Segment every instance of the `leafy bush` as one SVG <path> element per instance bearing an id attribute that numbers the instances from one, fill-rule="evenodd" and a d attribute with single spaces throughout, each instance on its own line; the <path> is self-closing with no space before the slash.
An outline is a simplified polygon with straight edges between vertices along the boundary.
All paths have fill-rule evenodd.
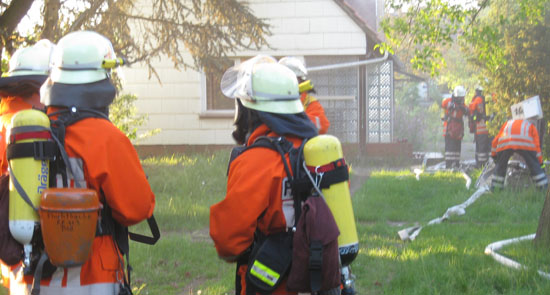
<path id="1" fill-rule="evenodd" d="M 141 134 L 138 134 L 138 127 L 141 126 L 147 122 L 148 118 L 147 114 L 138 114 L 134 103 L 137 99 L 137 96 L 130 94 L 123 94 L 117 96 L 110 107 L 110 120 L 131 140 L 135 142 L 158 133 L 160 129 L 151 130 Z"/>

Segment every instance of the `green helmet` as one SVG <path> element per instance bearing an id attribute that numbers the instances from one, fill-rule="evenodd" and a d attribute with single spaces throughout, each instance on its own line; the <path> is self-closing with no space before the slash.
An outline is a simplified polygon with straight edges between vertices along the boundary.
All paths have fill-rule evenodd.
<path id="1" fill-rule="evenodd" d="M 9 64 L 9 70 L 7 74 L 8 77 L 38 75 L 46 76 L 49 74 L 50 62 L 50 58 L 55 47 L 53 43 L 48 40 L 42 39 L 32 46 L 18 49 L 11 58 Z"/>
<path id="2" fill-rule="evenodd" d="M 287 67 L 277 63 L 275 59 L 267 56 L 259 55 L 227 70 L 222 78 L 221 85 L 222 92 L 228 97 L 240 99 L 244 107 L 265 112 L 283 114 L 293 114 L 303 112 L 304 110 L 299 98 L 298 86 L 298 82 L 294 73 Z"/>
<path id="3" fill-rule="evenodd" d="M 103 68 L 104 61 L 117 59 L 111 42 L 103 36 L 95 32 L 89 31 L 79 31 L 70 33 L 60 39 L 53 54 L 52 61 L 52 68 L 50 78 L 54 83 L 77 84 L 85 84 L 100 81 L 109 78 L 110 69 Z"/>

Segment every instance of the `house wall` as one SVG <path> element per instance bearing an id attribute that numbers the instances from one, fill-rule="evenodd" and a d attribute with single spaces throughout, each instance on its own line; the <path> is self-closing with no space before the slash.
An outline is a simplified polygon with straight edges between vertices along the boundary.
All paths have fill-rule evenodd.
<path id="1" fill-rule="evenodd" d="M 146 131 L 159 128 L 161 132 L 138 143 L 144 145 L 182 145 L 232 144 L 232 111 L 220 112 L 206 111 L 206 96 L 204 76 L 200 73 L 192 70 L 176 70 L 167 57 L 152 63 L 160 79 L 160 83 L 154 76 L 150 77 L 145 65 L 137 65 L 124 69 L 124 91 L 138 96 L 136 104 L 138 112 L 149 116 L 149 122 L 139 130 Z M 235 56 L 251 56 L 261 53 L 280 56 L 289 55 L 362 55 L 366 53 L 366 38 L 364 33 L 333 0 L 249 0 L 250 8 L 257 17 L 266 18 L 271 27 L 272 36 L 266 37 L 272 48 L 265 48 L 260 51 L 240 51 Z"/>

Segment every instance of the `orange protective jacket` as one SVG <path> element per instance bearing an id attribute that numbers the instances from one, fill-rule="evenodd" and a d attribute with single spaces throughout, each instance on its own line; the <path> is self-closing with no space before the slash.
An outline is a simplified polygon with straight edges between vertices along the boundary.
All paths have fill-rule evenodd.
<path id="1" fill-rule="evenodd" d="M 470 116 L 472 117 L 476 112 L 476 110 L 478 114 L 485 114 L 485 109 L 483 99 L 481 96 L 477 96 L 476 95 L 469 105 Z M 488 134 L 485 118 L 478 118 L 477 122 L 476 123 L 476 134 L 479 135 L 484 134 Z"/>
<path id="2" fill-rule="evenodd" d="M 317 128 L 319 134 L 326 134 L 330 126 L 330 122 L 326 116 L 323 108 L 319 101 L 314 97 L 310 95 L 306 92 L 303 92 L 300 97 L 304 108 L 304 110 L 307 115 Z"/>
<path id="3" fill-rule="evenodd" d="M 450 104 L 452 100 L 452 98 L 450 97 L 446 97 L 442 102 L 442 109 L 443 107 L 445 113 L 445 117 L 448 117 L 462 120 L 462 118 L 465 114 L 464 115 L 463 109 L 466 109 L 465 105 L 461 106 L 464 108 L 458 107 L 456 107 L 452 112 L 450 109 Z M 444 120 L 443 136 L 446 136 L 447 132 L 447 120 Z"/>
<path id="4" fill-rule="evenodd" d="M 262 147 L 257 147 L 246 151 L 235 159 L 230 165 L 225 199 L 210 207 L 210 234 L 214 242 L 218 255 L 223 259 L 230 262 L 235 262 L 239 256 L 252 245 L 254 238 L 254 233 L 257 229 L 266 235 L 281 232 L 294 225 L 294 216 L 293 199 L 290 190 L 283 190 L 283 183 L 287 176 L 280 155 L 277 151 Z M 251 134 L 246 145 L 251 145 L 260 136 L 279 136 L 270 131 L 266 125 L 261 125 Z M 245 274 L 248 266 L 243 264 L 238 271 L 241 277 L 242 295 L 246 292 Z M 286 282 L 282 282 L 273 294 L 296 294 L 286 291 Z M 302 139 L 294 137 L 286 137 L 298 148 L 301 143 Z"/>
<path id="5" fill-rule="evenodd" d="M 123 226 L 128 226 L 136 224 L 150 217 L 153 213 L 155 198 L 140 163 L 137 153 L 128 138 L 110 122 L 104 119 L 94 118 L 86 118 L 71 125 L 66 128 L 65 148 L 69 157 L 82 164 L 77 167 L 83 171 L 85 186 L 100 192 L 100 201 L 111 208 L 113 218 Z M 95 237 L 90 256 L 82 266 L 69 268 L 58 268 L 51 278 L 41 281 L 41 294 L 114 294 L 123 277 L 123 258 L 116 245 L 111 235 Z M 26 276 L 23 280 L 28 284 L 32 283 L 32 276 Z M 80 178 L 73 181 L 82 181 Z M 52 109 L 48 113 L 56 110 Z"/>
<path id="6" fill-rule="evenodd" d="M 7 131 L 11 124 L 11 120 L 14 114 L 22 110 L 31 109 L 32 105 L 24 101 L 24 99 L 20 97 L 6 97 L 1 99 L 0 106 L 0 120 L 1 124 L 0 139 L 0 165 L 2 174 L 7 173 L 8 166 L 6 150 L 7 148 Z"/>
<path id="7" fill-rule="evenodd" d="M 498 134 L 492 142 L 491 156 L 495 157 L 497 153 L 509 149 L 520 150 L 535 151 L 540 164 L 543 163 L 539 140 L 539 135 L 535 126 L 526 120 L 518 119 L 513 119 L 506 122 L 501 128 Z"/>

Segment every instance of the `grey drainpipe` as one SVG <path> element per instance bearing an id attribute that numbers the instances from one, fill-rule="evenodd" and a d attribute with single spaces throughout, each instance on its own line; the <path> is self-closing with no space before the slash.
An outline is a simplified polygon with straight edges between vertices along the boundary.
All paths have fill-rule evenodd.
<path id="1" fill-rule="evenodd" d="M 344 63 L 329 65 L 319 66 L 306 68 L 308 72 L 322 71 L 327 70 L 345 68 L 352 67 L 356 67 L 370 64 L 383 62 L 387 60 L 389 56 L 388 52 L 386 50 L 383 57 L 370 59 L 361 61 Z"/>

